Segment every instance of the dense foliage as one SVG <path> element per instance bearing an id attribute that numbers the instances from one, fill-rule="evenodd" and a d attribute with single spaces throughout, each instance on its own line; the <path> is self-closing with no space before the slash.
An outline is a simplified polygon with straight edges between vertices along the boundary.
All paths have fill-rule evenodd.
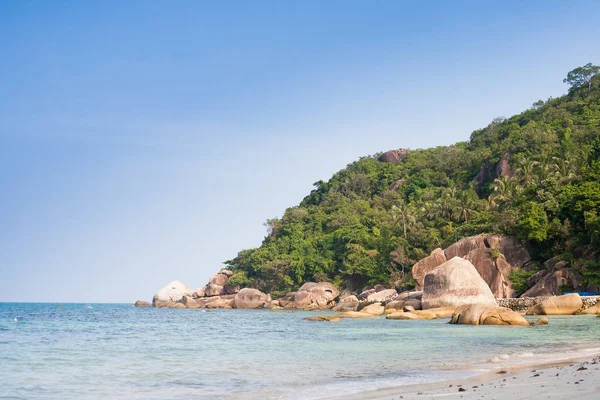
<path id="1" fill-rule="evenodd" d="M 260 247 L 243 251 L 226 263 L 234 272 L 233 281 L 269 292 L 280 293 L 293 290 L 304 282 L 327 280 L 342 287 L 359 288 L 365 284 L 384 283 L 407 287 L 411 285 L 410 267 L 437 247 L 445 247 L 463 237 L 486 232 L 515 235 L 529 246 L 535 259 L 540 262 L 556 255 L 572 254 L 575 248 L 583 244 L 600 245 L 600 81 L 597 68 L 590 64 L 571 71 L 565 81 L 571 85 L 570 93 L 559 98 L 536 102 L 531 109 L 507 119 L 497 118 L 485 128 L 473 132 L 469 141 L 448 146 L 412 151 L 397 165 L 378 161 L 378 155 L 362 158 L 337 173 L 328 181 L 315 183 L 315 188 L 298 206 L 287 209 L 282 217 L 266 221 L 268 233 Z M 594 264 L 589 280 L 598 280 L 598 264 Z M 517 275 L 522 281 L 528 274 Z"/>

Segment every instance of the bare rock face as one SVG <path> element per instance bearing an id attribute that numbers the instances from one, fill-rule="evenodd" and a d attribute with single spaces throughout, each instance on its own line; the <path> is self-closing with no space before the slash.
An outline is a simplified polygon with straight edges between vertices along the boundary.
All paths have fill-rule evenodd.
<path id="1" fill-rule="evenodd" d="M 510 155 L 509 153 L 505 153 L 496 165 L 495 170 L 496 175 L 497 177 L 501 177 L 503 176 L 509 178 L 513 177 L 514 173 L 512 166 L 510 164 Z"/>
<path id="2" fill-rule="evenodd" d="M 186 307 L 187 308 L 201 308 L 204 306 L 203 305 L 190 296 L 184 296 L 183 300 L 182 298 L 182 302 Z"/>
<path id="3" fill-rule="evenodd" d="M 527 311 L 527 315 L 573 315 L 583 306 L 583 302 L 579 294 L 575 293 L 561 296 L 549 297 L 537 305 L 533 306 Z"/>
<path id="4" fill-rule="evenodd" d="M 181 282 L 176 280 L 177 281 L 173 281 L 166 286 L 159 290 L 153 297 L 153 306 L 157 307 L 168 303 L 176 303 L 182 301 L 184 296 L 192 296 L 195 290 Z"/>
<path id="5" fill-rule="evenodd" d="M 514 268 L 519 268 L 532 259 L 529 252 L 522 246 L 516 238 L 509 236 L 501 235 L 485 234 L 483 235 L 478 235 L 465 238 L 455 243 L 444 250 L 445 255 L 448 260 L 457 256 L 463 258 L 467 257 L 470 252 L 477 249 L 488 248 L 488 249 L 495 248 L 502 254 L 507 262 Z"/>
<path id="6" fill-rule="evenodd" d="M 470 251 L 465 260 L 470 261 L 475 267 L 477 271 L 490 288 L 495 298 L 509 298 L 513 296 L 514 291 L 508 278 L 511 271 L 511 265 L 506 262 L 502 256 L 494 259 L 492 250 L 488 248 L 481 248 Z"/>
<path id="7" fill-rule="evenodd" d="M 212 276 L 209 281 L 209 284 L 214 284 L 222 287 L 226 285 L 229 279 L 230 278 L 226 275 L 221 273 L 217 273 Z"/>
<path id="8" fill-rule="evenodd" d="M 221 269 L 223 270 L 219 271 L 219 274 L 222 274 L 228 277 L 229 278 L 233 275 L 233 271 L 225 269 Z"/>
<path id="9" fill-rule="evenodd" d="M 380 156 L 378 160 L 381 162 L 391 163 L 392 164 L 396 164 L 400 162 L 405 159 L 409 152 L 409 150 L 408 149 L 400 148 L 402 149 L 394 150 L 390 150 L 384 153 Z"/>
<path id="10" fill-rule="evenodd" d="M 367 301 L 372 302 L 381 302 L 388 301 L 394 299 L 397 295 L 397 293 L 395 289 L 385 289 L 383 290 L 372 294 L 367 297 Z"/>
<path id="11" fill-rule="evenodd" d="M 219 299 L 210 302 L 204 306 L 208 309 L 220 308 L 229 309 L 233 308 L 234 303 L 234 299 L 228 299 L 220 297 Z"/>
<path id="12" fill-rule="evenodd" d="M 422 290 L 425 276 L 426 275 L 440 265 L 447 261 L 444 251 L 440 248 L 436 248 L 438 249 L 433 250 L 431 254 L 414 264 L 412 268 L 412 275 L 416 282 L 415 290 Z"/>
<path id="13" fill-rule="evenodd" d="M 312 282 L 308 282 L 303 284 L 296 293 L 291 304 L 291 308 L 298 309 L 319 309 L 330 308 L 334 306 L 335 299 L 339 297 L 339 291 L 335 286 L 328 282 L 322 282 L 316 283 Z"/>
<path id="14" fill-rule="evenodd" d="M 454 257 L 427 274 L 424 280 L 424 288 L 422 300 L 422 308 L 425 309 L 452 306 L 458 306 L 466 304 L 485 304 L 497 306 L 494 296 L 489 287 L 479 274 L 473 265 L 468 261 L 458 257 Z"/>
<path id="15" fill-rule="evenodd" d="M 147 301 L 139 300 L 134 303 L 135 308 L 136 307 L 150 307 L 153 305 Z"/>
<path id="16" fill-rule="evenodd" d="M 208 297 L 215 296 L 219 296 L 225 294 L 223 286 L 212 283 L 209 283 L 205 288 L 204 294 Z"/>
<path id="17" fill-rule="evenodd" d="M 464 258 L 473 250 L 481 248 L 489 248 L 490 246 L 486 244 L 485 235 L 477 235 L 462 239 L 459 241 L 453 244 L 444 250 L 445 256 L 449 260 L 455 257 L 459 257 Z"/>
<path id="18" fill-rule="evenodd" d="M 297 293 L 298 292 L 289 292 L 283 297 L 279 299 L 279 303 L 281 307 L 286 308 L 292 308 L 293 306 L 293 302 L 294 298 Z"/>
<path id="19" fill-rule="evenodd" d="M 269 304 L 271 300 L 270 296 L 256 289 L 248 288 L 244 288 L 239 291 L 235 296 L 233 300 L 233 307 L 240 309 L 252 309 L 263 308 L 267 304 Z"/>
<path id="20" fill-rule="evenodd" d="M 358 298 L 354 295 L 348 295 L 344 297 L 341 297 L 340 295 L 340 303 L 344 302 L 348 302 L 357 303 L 359 302 Z"/>
<path id="21" fill-rule="evenodd" d="M 530 278 L 530 279 L 535 277 L 536 282 L 534 286 L 533 286 L 519 297 L 536 297 L 553 296 L 562 294 L 562 287 L 573 283 L 576 278 L 575 276 L 569 268 L 560 268 L 551 272 L 540 271 Z"/>
<path id="22" fill-rule="evenodd" d="M 197 291 L 193 296 L 199 298 L 207 297 L 220 296 L 224 295 L 233 294 L 239 292 L 240 288 L 236 286 L 228 285 L 229 278 L 233 275 L 233 272 L 229 270 L 223 269 L 211 277 L 207 285 Z"/>
<path id="23" fill-rule="evenodd" d="M 496 306 L 492 306 L 484 304 L 467 304 L 458 307 L 452 315 L 450 323 L 455 324 L 480 325 L 509 325 L 530 326 L 529 322 L 520 314 L 507 308 Z"/>
<path id="24" fill-rule="evenodd" d="M 358 295 L 358 299 L 361 300 L 365 300 L 372 294 L 376 293 L 378 292 L 374 289 L 369 289 L 362 292 Z"/>

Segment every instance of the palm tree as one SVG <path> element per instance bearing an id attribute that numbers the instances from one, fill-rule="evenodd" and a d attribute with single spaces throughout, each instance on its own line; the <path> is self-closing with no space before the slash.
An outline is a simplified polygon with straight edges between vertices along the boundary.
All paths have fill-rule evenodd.
<path id="1" fill-rule="evenodd" d="M 505 176 L 495 179 L 492 185 L 493 193 L 489 197 L 489 203 L 492 208 L 496 208 L 496 207 L 508 209 L 513 201 L 515 200 L 521 189 L 518 185 L 516 180 L 512 178 L 508 178 Z"/>
<path id="2" fill-rule="evenodd" d="M 405 239 L 407 236 L 407 231 L 409 227 L 416 223 L 417 217 L 415 208 L 402 202 L 397 205 L 393 205 L 391 209 L 391 213 L 393 224 L 394 226 L 399 222 L 401 222 L 403 226 L 403 232 Z"/>
<path id="3" fill-rule="evenodd" d="M 528 186 L 534 182 L 535 176 L 535 171 L 538 164 L 537 161 L 530 160 L 523 158 L 517 162 L 517 166 L 516 173 L 519 178 L 521 182 L 524 186 Z"/>
<path id="4" fill-rule="evenodd" d="M 479 199 L 475 192 L 464 191 L 458 198 L 458 202 L 455 208 L 455 215 L 458 221 L 462 218 L 465 223 L 468 222 L 469 217 L 478 213 Z"/>

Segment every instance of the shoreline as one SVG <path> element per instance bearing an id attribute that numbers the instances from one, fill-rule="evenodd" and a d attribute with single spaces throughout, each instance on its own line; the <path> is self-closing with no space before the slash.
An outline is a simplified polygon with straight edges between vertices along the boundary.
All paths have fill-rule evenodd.
<path id="1" fill-rule="evenodd" d="M 352 395 L 352 399 L 363 400 L 433 399 L 440 398 L 475 399 L 534 399 L 561 398 L 570 397 L 580 399 L 597 399 L 600 395 L 600 351 L 590 355 L 570 357 L 550 362 L 532 363 L 504 368 L 494 371 L 485 371 L 469 377 L 432 382 L 388 387 L 358 392 Z M 347 395 L 324 397 L 320 400 L 337 400 L 348 399 Z"/>

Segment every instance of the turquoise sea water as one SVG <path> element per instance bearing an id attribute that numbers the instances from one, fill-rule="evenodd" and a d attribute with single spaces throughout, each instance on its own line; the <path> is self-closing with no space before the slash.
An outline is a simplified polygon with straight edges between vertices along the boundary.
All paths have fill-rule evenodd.
<path id="1" fill-rule="evenodd" d="M 220 398 L 261 399 L 265 398 L 313 399 L 377 388 L 455 378 L 514 365 L 550 361 L 600 352 L 600 319 L 594 316 L 550 317 L 550 325 L 535 327 L 460 326 L 447 324 L 447 319 L 430 321 L 346 320 L 336 323 L 303 321 L 303 317 L 319 313 L 257 310 L 221 310 L 136 308 L 128 304 L 66 304 L 0 303 L 0 399 L 22 399 L 74 398 L 83 399 L 112 398 L 129 399 L 211 399 Z"/>

